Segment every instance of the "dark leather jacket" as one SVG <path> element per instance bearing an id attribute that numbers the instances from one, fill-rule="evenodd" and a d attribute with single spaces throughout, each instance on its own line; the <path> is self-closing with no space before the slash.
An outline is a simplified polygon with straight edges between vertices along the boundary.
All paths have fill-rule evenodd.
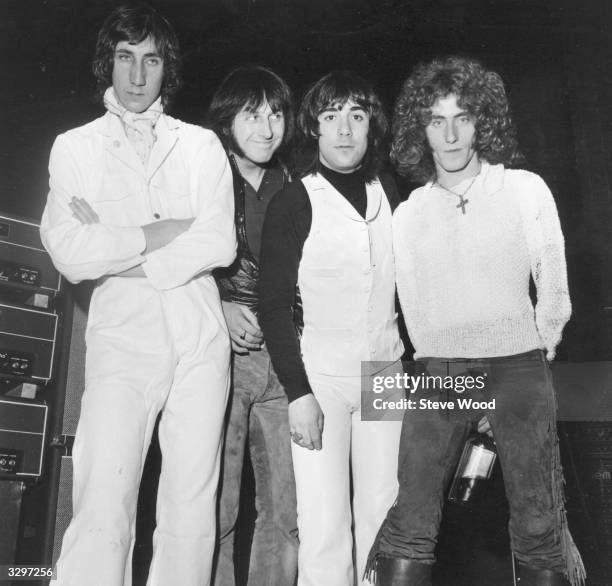
<path id="1" fill-rule="evenodd" d="M 235 302 L 249 307 L 252 311 L 257 312 L 258 298 L 257 290 L 259 275 L 259 266 L 250 249 L 247 238 L 245 211 L 245 182 L 238 169 L 233 155 L 229 155 L 232 171 L 235 202 L 235 221 L 237 241 L 237 255 L 235 260 L 229 267 L 215 270 L 214 274 L 222 300 Z M 287 171 L 283 166 L 283 187 L 291 180 Z"/>

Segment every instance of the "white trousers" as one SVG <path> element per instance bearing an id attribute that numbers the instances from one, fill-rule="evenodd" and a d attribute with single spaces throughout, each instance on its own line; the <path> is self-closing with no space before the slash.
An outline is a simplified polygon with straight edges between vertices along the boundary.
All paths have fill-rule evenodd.
<path id="1" fill-rule="evenodd" d="M 157 500 L 157 525 L 153 540 L 153 556 L 147 584 L 151 586 L 207 586 L 210 580 L 216 521 L 215 511 L 224 415 L 228 392 L 229 354 L 226 333 L 220 329 L 203 353 L 202 347 L 180 358 L 175 351 L 147 353 L 131 349 L 130 354 L 118 355 L 117 340 L 98 338 L 88 341 L 87 378 L 73 452 L 73 518 L 64 537 L 61 556 L 57 564 L 57 586 L 131 586 L 131 560 L 135 534 L 135 521 L 140 478 L 157 415 L 163 410 L 158 433 L 163 457 Z"/>
<path id="2" fill-rule="evenodd" d="M 322 451 L 311 451 L 291 443 L 296 484 L 299 538 L 300 542 L 298 558 L 298 586 L 354 586 L 355 571 L 358 584 L 370 584 L 362 579 L 368 554 L 383 520 L 396 498 L 398 489 L 397 466 L 401 421 L 361 421 L 361 377 L 343 377 L 324 375 L 308 372 L 309 382 L 324 414 Z M 399 361 L 383 373 L 402 372 Z M 351 473 L 353 499 L 351 508 Z M 354 541 L 352 528 L 354 522 Z"/>

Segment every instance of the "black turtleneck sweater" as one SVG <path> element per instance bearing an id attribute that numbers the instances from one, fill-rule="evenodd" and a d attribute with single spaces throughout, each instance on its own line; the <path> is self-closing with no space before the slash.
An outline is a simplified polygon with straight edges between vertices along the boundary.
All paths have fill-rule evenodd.
<path id="1" fill-rule="evenodd" d="M 311 392 L 301 354 L 294 319 L 294 309 L 299 266 L 304 243 L 309 234 L 312 222 L 312 210 L 307 191 L 301 181 L 294 181 L 274 196 L 267 209 L 263 228 L 260 261 L 259 296 L 259 321 L 274 368 L 290 402 Z M 361 169 L 349 174 L 339 173 L 321 165 L 318 170 L 332 185 L 342 195 L 349 201 L 361 216 L 365 217 L 367 206 L 366 183 Z M 395 183 L 389 175 L 381 175 L 380 180 L 393 211 L 401 201 Z"/>
<path id="2" fill-rule="evenodd" d="M 359 169 L 351 173 L 341 173 L 334 171 L 323 165 L 319 165 L 318 170 L 321 175 L 342 195 L 348 200 L 362 217 L 365 217 L 367 206 L 367 202 L 366 185 L 363 171 Z"/>

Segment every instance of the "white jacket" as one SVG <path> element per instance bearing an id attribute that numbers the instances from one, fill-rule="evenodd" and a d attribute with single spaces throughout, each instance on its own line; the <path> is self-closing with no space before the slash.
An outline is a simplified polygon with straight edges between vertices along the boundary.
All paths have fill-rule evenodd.
<path id="1" fill-rule="evenodd" d="M 211 318 L 224 328 L 216 284 L 210 274 L 213 268 L 230 264 L 236 253 L 231 170 L 225 154 L 214 133 L 162 114 L 154 128 L 157 136 L 146 170 L 126 136 L 119 118 L 107 112 L 102 118 L 58 136 L 52 149 L 50 161 L 50 191 L 41 224 L 42 240 L 59 271 L 73 283 L 88 279 L 99 279 L 91 304 L 88 330 L 120 332 L 125 343 L 158 347 L 167 341 L 167 322 L 189 329 L 197 339 L 197 329 L 205 327 Z M 141 226 L 159 219 L 196 217 L 192 226 L 168 245 L 144 256 L 145 240 Z M 72 197 L 84 198 L 99 215 L 100 224 L 84 225 L 73 216 L 68 204 Z M 113 276 L 117 273 L 141 264 L 147 278 L 129 278 Z"/>

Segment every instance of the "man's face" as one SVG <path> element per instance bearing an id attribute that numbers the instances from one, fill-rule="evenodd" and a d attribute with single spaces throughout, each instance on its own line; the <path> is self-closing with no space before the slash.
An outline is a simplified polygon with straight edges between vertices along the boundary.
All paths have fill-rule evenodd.
<path id="1" fill-rule="evenodd" d="M 318 115 L 319 128 L 318 145 L 320 162 L 328 168 L 341 173 L 351 173 L 359 167 L 366 153 L 368 145 L 368 136 L 370 116 L 363 108 L 349 99 L 344 105 L 336 104 Z"/>
<path id="2" fill-rule="evenodd" d="M 256 165 L 264 165 L 269 162 L 282 142 L 285 130 L 285 121 L 282 111 L 273 111 L 268 102 L 264 100 L 256 110 L 245 107 L 235 116 L 231 130 L 233 139 L 240 152 L 236 153 L 241 159 Z"/>
<path id="3" fill-rule="evenodd" d="M 474 148 L 475 126 L 471 115 L 457 104 L 457 97 L 453 93 L 447 97 L 438 99 L 431 109 L 432 119 L 425 129 L 428 142 L 431 149 L 438 176 L 444 175 L 448 176 L 456 174 L 457 179 L 461 180 L 476 173 L 479 168 L 479 161 Z"/>
<path id="4" fill-rule="evenodd" d="M 138 44 L 131 44 L 127 41 L 119 41 L 115 48 L 112 81 L 115 94 L 121 105 L 131 112 L 139 113 L 147 110 L 160 94 L 164 70 L 163 61 L 157 50 L 156 44 L 150 36 Z"/>

